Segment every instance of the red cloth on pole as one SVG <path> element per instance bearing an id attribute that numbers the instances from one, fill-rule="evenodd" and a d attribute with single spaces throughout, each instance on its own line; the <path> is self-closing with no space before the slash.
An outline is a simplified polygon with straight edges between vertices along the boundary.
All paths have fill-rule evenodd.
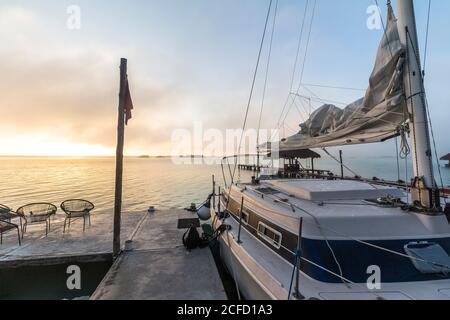
<path id="1" fill-rule="evenodd" d="M 126 84 L 126 88 L 125 107 L 125 111 L 126 117 L 125 122 L 127 126 L 130 119 L 132 119 L 132 110 L 134 109 L 133 102 L 131 97 L 130 88 L 128 80 L 127 80 Z"/>

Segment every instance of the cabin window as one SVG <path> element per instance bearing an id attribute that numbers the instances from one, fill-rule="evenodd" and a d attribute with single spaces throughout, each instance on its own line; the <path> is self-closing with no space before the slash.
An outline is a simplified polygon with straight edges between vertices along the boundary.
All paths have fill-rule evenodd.
<path id="1" fill-rule="evenodd" d="M 242 222 L 244 225 L 248 225 L 249 223 L 249 214 L 243 211 L 242 212 Z M 240 216 L 239 217 L 240 219 Z"/>
<path id="2" fill-rule="evenodd" d="M 281 248 L 281 243 L 282 237 L 281 233 L 261 222 L 258 225 L 258 235 L 276 248 L 279 249 Z"/>

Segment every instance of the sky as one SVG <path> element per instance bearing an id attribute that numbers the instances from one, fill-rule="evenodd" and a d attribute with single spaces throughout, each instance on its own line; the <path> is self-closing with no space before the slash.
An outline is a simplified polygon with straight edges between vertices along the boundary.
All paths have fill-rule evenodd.
<path id="1" fill-rule="evenodd" d="M 201 122 L 204 129 L 215 129 L 223 133 L 227 129 L 237 129 L 242 126 L 269 1 L 263 0 L 40 0 L 1 0 L 0 5 L 0 110 L 2 114 L 1 155 L 45 155 L 74 156 L 115 155 L 120 57 L 128 58 L 130 84 L 135 107 L 133 118 L 126 130 L 125 155 L 167 155 L 173 150 L 173 132 L 180 129 L 192 131 L 195 123 Z M 375 3 L 371 0 L 317 0 L 302 83 L 365 89 L 372 69 L 378 44 L 383 34 L 383 30 L 371 30 L 367 27 L 368 7 Z M 307 0 L 279 0 L 262 123 L 262 128 L 275 128 L 290 88 L 300 28 Z M 426 86 L 439 153 L 450 153 L 447 127 L 450 119 L 449 63 L 450 45 L 448 41 L 450 2 L 445 0 L 433 0 L 426 70 Z M 257 128 L 262 97 L 269 42 L 265 41 L 247 126 Z M 318 95 L 327 99 L 349 103 L 364 95 L 363 91 L 309 87 Z M 356 155 L 393 155 L 393 142 L 382 144 L 349 148 L 349 153 Z M 417 20 L 422 53 L 424 48 L 428 0 L 416 1 Z M 307 114 L 293 108 L 287 116 L 282 135 L 287 136 L 294 133 Z M 80 29 L 68 28 L 67 23 L 72 16 L 67 10 L 72 5 L 80 7 Z M 300 82 L 299 66 L 294 83 Z M 385 3 L 381 0 L 380 4 L 385 17 Z M 299 59 L 303 63 L 304 44 Z M 311 17 L 312 5 L 306 17 Z"/>

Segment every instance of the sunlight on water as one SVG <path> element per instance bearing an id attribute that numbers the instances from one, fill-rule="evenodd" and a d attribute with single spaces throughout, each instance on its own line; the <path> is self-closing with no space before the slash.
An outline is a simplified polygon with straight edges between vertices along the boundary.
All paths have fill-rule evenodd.
<path id="1" fill-rule="evenodd" d="M 0 203 L 4 204 L 15 209 L 25 204 L 36 202 L 51 202 L 58 206 L 62 201 L 73 198 L 80 198 L 92 201 L 96 206 L 96 212 L 111 212 L 114 205 L 114 185 L 115 163 L 114 158 L 0 158 Z M 124 197 L 123 212 L 145 211 L 150 205 L 162 209 L 187 207 L 192 202 L 199 204 L 205 200 L 212 190 L 211 178 L 214 173 L 219 184 L 223 186 L 221 166 L 191 165 L 174 165 L 170 159 L 155 159 L 125 158 L 123 193 Z M 384 159 L 356 160 L 348 159 L 347 163 L 359 174 L 370 178 L 374 176 L 387 179 L 396 179 L 397 171 L 395 159 Z M 335 162 L 325 160 L 319 160 L 315 168 L 330 169 L 337 173 L 339 169 Z M 442 168 L 445 186 L 450 185 L 450 169 Z M 251 172 L 241 172 L 242 181 L 250 181 Z M 401 178 L 404 178 L 404 165 L 401 171 Z"/>
<path id="2" fill-rule="evenodd" d="M 114 186 L 115 164 L 114 158 L 0 158 L 0 203 L 16 209 L 25 204 L 36 202 L 49 202 L 58 206 L 63 200 L 79 198 L 89 200 L 95 204 L 97 212 L 103 212 L 112 211 L 114 204 Z M 146 211 L 150 205 L 159 209 L 178 208 L 188 207 L 192 202 L 199 204 L 203 202 L 212 191 L 212 174 L 216 175 L 218 182 L 222 185 L 222 175 L 220 166 L 184 165 L 174 165 L 170 159 L 152 159 L 126 158 L 124 166 L 123 195 L 123 212 Z M 250 178 L 250 173 L 244 176 Z"/>

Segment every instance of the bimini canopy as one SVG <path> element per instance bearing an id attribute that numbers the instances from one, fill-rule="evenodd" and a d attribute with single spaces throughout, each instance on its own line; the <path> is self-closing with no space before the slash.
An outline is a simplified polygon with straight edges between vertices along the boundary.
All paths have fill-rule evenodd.
<path id="1" fill-rule="evenodd" d="M 284 151 L 314 148 L 381 142 L 394 137 L 398 135 L 400 125 L 406 121 L 405 116 L 406 105 L 403 86 L 403 68 L 405 61 L 405 50 L 400 41 L 397 24 L 392 8 L 390 6 L 386 30 L 378 50 L 375 66 L 371 75 L 368 88 L 365 97 L 351 104 L 343 110 L 333 105 L 325 105 L 315 111 L 307 121 L 300 125 L 301 131 L 297 134 L 280 142 L 279 147 L 280 151 Z"/>

